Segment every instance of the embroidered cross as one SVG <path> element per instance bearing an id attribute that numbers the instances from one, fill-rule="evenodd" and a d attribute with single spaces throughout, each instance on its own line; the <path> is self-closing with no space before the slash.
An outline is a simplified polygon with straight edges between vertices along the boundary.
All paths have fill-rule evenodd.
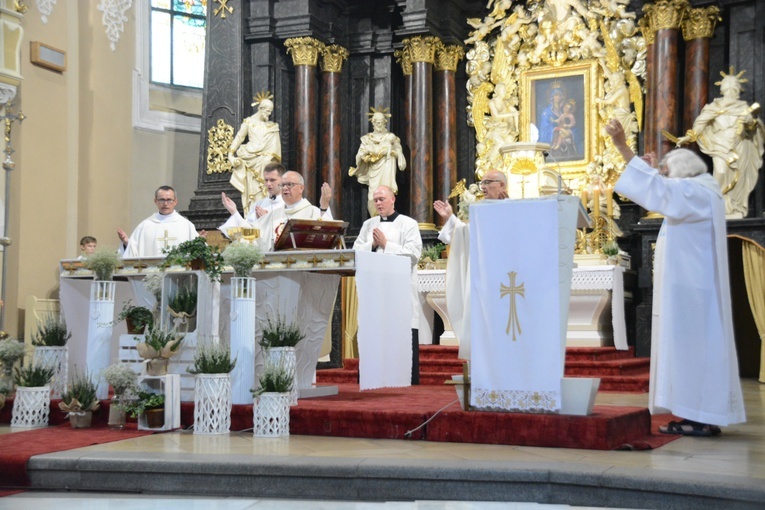
<path id="1" fill-rule="evenodd" d="M 178 239 L 175 237 L 169 237 L 168 231 L 166 228 L 164 235 L 164 237 L 161 237 L 157 238 L 158 241 L 163 242 L 164 246 L 163 248 L 165 249 L 169 248 L 168 243 L 168 241 L 173 241 Z"/>
<path id="2" fill-rule="evenodd" d="M 508 273 L 510 282 L 509 287 L 501 283 L 500 290 L 500 298 L 509 295 L 510 299 L 510 303 L 508 320 L 506 332 L 509 335 L 512 328 L 513 336 L 512 340 L 516 342 L 516 328 L 518 336 L 521 334 L 521 328 L 516 306 L 516 296 L 525 297 L 524 283 L 516 286 L 516 279 L 517 273 L 513 271 Z"/>

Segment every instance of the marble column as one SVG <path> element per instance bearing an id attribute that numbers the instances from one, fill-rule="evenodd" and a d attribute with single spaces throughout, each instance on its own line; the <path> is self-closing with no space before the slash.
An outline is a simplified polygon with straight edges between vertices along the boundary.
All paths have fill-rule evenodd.
<path id="1" fill-rule="evenodd" d="M 416 36 L 403 40 L 404 46 L 408 46 L 412 65 L 412 128 L 410 144 L 411 151 L 410 196 L 410 214 L 418 223 L 421 230 L 435 231 L 432 206 L 433 198 L 433 70 L 436 49 L 440 41 L 434 36 Z"/>
<path id="2" fill-rule="evenodd" d="M 348 58 L 349 54 L 346 48 L 336 45 L 331 45 L 324 48 L 321 53 L 320 67 L 321 71 L 321 100 L 320 123 L 321 140 L 320 163 L 322 181 L 328 183 L 332 189 L 332 201 L 331 205 L 336 216 L 341 216 L 342 211 L 341 194 L 342 175 L 340 146 L 341 142 L 341 74 L 344 61 Z"/>
<path id="3" fill-rule="evenodd" d="M 405 45 L 403 49 L 394 51 L 394 55 L 397 61 L 401 66 L 404 79 L 404 122 L 405 128 L 402 143 L 407 161 L 411 161 L 410 151 L 412 136 L 412 65 L 410 55 L 410 47 Z"/>
<path id="4" fill-rule="evenodd" d="M 654 32 L 652 31 L 648 22 L 648 16 L 644 16 L 638 23 L 646 44 L 646 73 L 645 86 L 646 88 L 644 110 L 643 133 L 643 153 L 656 152 L 655 144 L 655 140 L 653 135 L 655 122 L 654 113 L 654 108 L 655 100 L 654 96 L 655 88 L 654 39 Z"/>
<path id="5" fill-rule="evenodd" d="M 685 67 L 683 131 L 692 130 L 693 122 L 698 116 L 708 100 L 708 89 L 710 54 L 710 42 L 715 30 L 717 22 L 722 20 L 717 6 L 709 6 L 702 8 L 692 8 L 688 10 L 687 17 L 683 20 L 682 27 L 683 37 L 686 43 Z M 690 148 L 699 151 L 695 142 Z"/>
<path id="6" fill-rule="evenodd" d="M 666 131 L 674 135 L 680 133 L 679 71 L 678 67 L 680 26 L 688 6 L 687 0 L 659 0 L 652 4 L 646 5 L 644 9 L 649 19 L 650 28 L 654 33 L 654 78 L 652 82 L 655 86 L 653 110 L 654 116 L 653 139 L 654 151 L 659 159 L 673 148 L 674 144 L 663 136 L 662 131 Z"/>
<path id="7" fill-rule="evenodd" d="M 318 143 L 318 81 L 316 71 L 319 53 L 323 50 L 325 44 L 311 37 L 298 37 L 285 40 L 284 44 L 292 58 L 295 71 L 294 133 L 295 163 L 294 170 L 300 173 L 305 181 L 304 197 L 313 203 L 318 203 L 319 195 L 317 191 Z"/>
<path id="8" fill-rule="evenodd" d="M 465 55 L 464 49 L 457 45 L 441 45 L 437 48 L 435 56 L 434 95 L 435 114 L 434 118 L 435 136 L 435 164 L 433 194 L 436 199 L 446 200 L 456 183 L 457 168 L 456 73 L 458 63 Z M 456 202 L 451 205 L 456 208 Z M 439 216 L 439 223 L 443 222 Z"/>

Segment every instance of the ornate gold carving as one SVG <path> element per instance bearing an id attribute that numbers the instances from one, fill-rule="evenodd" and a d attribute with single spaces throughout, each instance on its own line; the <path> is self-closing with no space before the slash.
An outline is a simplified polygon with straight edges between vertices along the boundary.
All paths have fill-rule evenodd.
<path id="1" fill-rule="evenodd" d="M 509 296 L 510 301 L 508 319 L 506 333 L 509 335 L 512 329 L 512 340 L 516 342 L 516 329 L 519 336 L 522 332 L 520 322 L 518 315 L 516 303 L 516 297 L 525 297 L 525 284 L 516 285 L 516 280 L 517 272 L 512 271 L 508 273 L 509 281 L 509 285 L 500 284 L 500 297 Z"/>
<path id="2" fill-rule="evenodd" d="M 302 65 L 313 66 L 317 66 L 318 62 L 318 54 L 326 47 L 323 43 L 311 37 L 299 37 L 287 39 L 284 44 L 287 49 L 287 53 L 291 55 L 293 60 L 293 65 L 297 66 Z"/>
<path id="3" fill-rule="evenodd" d="M 685 41 L 702 38 L 712 38 L 716 27 L 717 23 L 722 21 L 719 8 L 713 5 L 701 8 L 692 8 L 688 10 L 687 16 L 682 25 L 683 35 Z"/>
<path id="4" fill-rule="evenodd" d="M 418 223 L 418 226 L 419 230 L 424 231 L 439 231 L 434 223 Z"/>
<path id="5" fill-rule="evenodd" d="M 234 133 L 234 128 L 223 121 L 223 119 L 218 119 L 216 125 L 208 130 L 207 170 L 207 174 L 231 172 L 232 168 L 231 164 L 228 158 L 228 149 L 233 141 Z"/>
<path id="6" fill-rule="evenodd" d="M 403 74 L 406 76 L 411 76 L 412 72 L 412 64 L 408 45 L 403 47 L 405 48 L 394 51 L 394 56 L 397 62 L 401 65 Z"/>
<path id="7" fill-rule="evenodd" d="M 25 14 L 28 10 L 28 6 L 24 4 L 24 0 L 14 0 L 14 10 L 19 13 L 21 14 Z"/>
<path id="8" fill-rule="evenodd" d="M 411 62 L 423 62 L 433 64 L 435 61 L 435 54 L 436 50 L 442 43 L 437 37 L 431 36 L 416 36 L 414 37 L 403 39 L 404 46 L 409 48 L 409 54 Z"/>
<path id="9" fill-rule="evenodd" d="M 320 67 L 323 72 L 339 73 L 342 72 L 343 61 L 348 58 L 349 54 L 347 49 L 338 45 L 329 45 L 331 46 L 326 46 L 322 49 L 321 54 L 322 58 L 320 63 Z"/>
<path id="10" fill-rule="evenodd" d="M 217 8 L 213 10 L 213 15 L 216 16 L 220 15 L 221 19 L 225 19 L 227 16 L 226 11 L 230 14 L 234 13 L 233 7 L 228 6 L 227 4 L 229 0 L 215 0 L 215 2 L 221 4 Z"/>
<path id="11" fill-rule="evenodd" d="M 435 70 L 440 71 L 452 71 L 456 72 L 458 63 L 465 55 L 465 51 L 463 47 L 458 45 L 442 45 L 436 50 L 435 57 Z"/>
<path id="12" fill-rule="evenodd" d="M 647 15 L 638 20 L 638 26 L 644 39 L 646 45 L 653 45 L 655 38 L 655 34 L 651 29 L 648 16 Z"/>
<path id="13" fill-rule="evenodd" d="M 659 0 L 652 4 L 646 4 L 643 9 L 649 19 L 647 19 L 653 32 L 664 29 L 679 29 L 687 11 L 689 8 L 689 4 L 687 0 Z"/>

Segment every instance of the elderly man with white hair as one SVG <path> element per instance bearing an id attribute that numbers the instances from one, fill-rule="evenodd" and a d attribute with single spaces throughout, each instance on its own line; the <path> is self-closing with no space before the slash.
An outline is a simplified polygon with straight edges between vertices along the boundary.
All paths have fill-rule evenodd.
<path id="1" fill-rule="evenodd" d="M 616 148 L 628 164 L 614 190 L 647 209 L 664 215 L 655 250 L 653 311 L 649 405 L 652 413 L 668 411 L 682 419 L 660 427 L 662 433 L 695 436 L 712 436 L 720 433 L 720 427 L 746 421 L 739 376 L 732 322 L 724 203 L 719 185 L 698 155 L 686 149 L 670 151 L 654 169 L 655 158 L 651 153 L 643 158 L 636 157 L 626 142 L 624 130 L 619 122 L 612 119 L 605 127 Z"/>

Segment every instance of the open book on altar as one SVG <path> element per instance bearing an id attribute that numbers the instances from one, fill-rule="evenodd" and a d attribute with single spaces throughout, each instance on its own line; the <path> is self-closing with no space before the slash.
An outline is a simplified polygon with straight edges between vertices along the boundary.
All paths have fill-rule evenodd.
<path id="1" fill-rule="evenodd" d="M 290 219 L 283 227 L 274 244 L 274 251 L 285 250 L 308 249 L 312 250 L 345 249 L 344 235 L 349 224 L 343 221 L 333 221 L 300 219 Z"/>

